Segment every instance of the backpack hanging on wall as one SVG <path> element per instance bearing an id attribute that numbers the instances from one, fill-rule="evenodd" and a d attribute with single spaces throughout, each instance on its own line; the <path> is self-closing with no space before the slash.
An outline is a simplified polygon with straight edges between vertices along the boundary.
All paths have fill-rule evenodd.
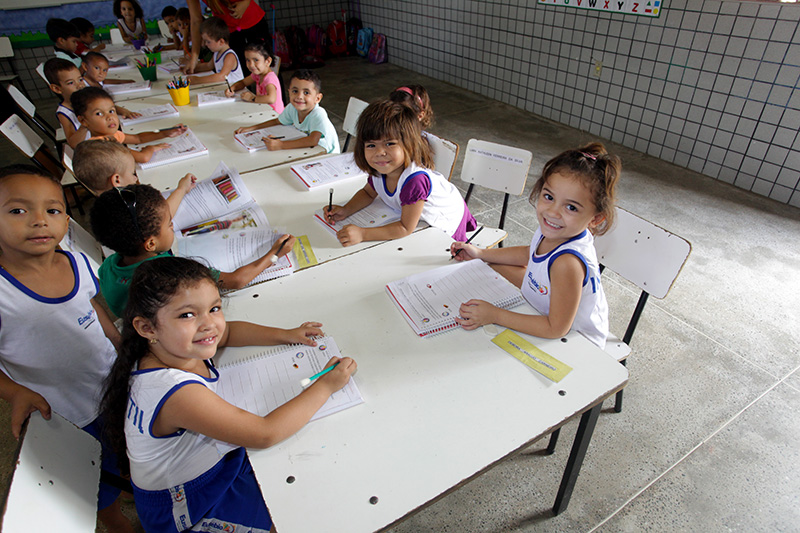
<path id="1" fill-rule="evenodd" d="M 367 57 L 372 43 L 373 37 L 373 30 L 370 28 L 364 28 L 358 31 L 357 38 L 356 51 L 359 56 L 363 57 Z"/>
<path id="2" fill-rule="evenodd" d="M 374 35 L 372 43 L 369 50 L 369 61 L 376 64 L 386 62 L 386 35 L 379 33 Z"/>

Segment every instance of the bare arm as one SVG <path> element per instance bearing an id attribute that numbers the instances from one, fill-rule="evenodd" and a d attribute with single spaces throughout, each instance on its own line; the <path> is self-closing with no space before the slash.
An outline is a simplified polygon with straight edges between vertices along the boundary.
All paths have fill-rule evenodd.
<path id="1" fill-rule="evenodd" d="M 230 273 L 220 273 L 220 283 L 226 289 L 232 290 L 241 288 L 245 286 L 249 283 L 264 270 L 272 265 L 271 257 L 275 255 L 282 257 L 288 254 L 294 246 L 296 239 L 290 235 L 285 235 L 280 238 L 264 256 L 248 264 L 241 267 Z M 285 245 L 281 245 L 285 240 Z M 277 251 L 280 247 L 280 253 Z"/>
<path id="2" fill-rule="evenodd" d="M 268 127 L 274 126 L 281 125 L 281 124 L 278 118 L 275 118 L 252 126 L 242 127 L 235 130 L 234 133 L 244 133 Z"/>
<path id="3" fill-rule="evenodd" d="M 241 321 L 226 322 L 226 328 L 221 337 L 219 346 L 259 346 L 283 344 L 303 344 L 316 347 L 315 337 L 323 335 L 321 328 L 322 324 L 317 322 L 306 322 L 297 328 L 287 329 L 277 328 Z"/>
<path id="4" fill-rule="evenodd" d="M 187 193 L 194 188 L 197 180 L 196 176 L 188 172 L 179 182 L 178 186 L 169 196 L 166 201 L 170 210 L 170 213 L 173 218 L 181 202 Z"/>
<path id="5" fill-rule="evenodd" d="M 10 420 L 12 433 L 15 439 L 18 439 L 21 431 L 22 425 L 31 413 L 37 410 L 40 411 L 45 419 L 50 419 L 51 413 L 50 407 L 46 400 L 39 394 L 11 380 L 4 372 L 0 371 L 0 397 L 11 404 Z"/>
<path id="6" fill-rule="evenodd" d="M 425 200 L 420 200 L 412 204 L 406 205 L 402 207 L 401 220 L 384 226 L 373 228 L 363 228 L 352 224 L 348 224 L 337 233 L 337 238 L 343 246 L 349 246 L 365 241 L 391 240 L 401 238 L 411 234 L 418 224 L 424 205 Z"/>
<path id="7" fill-rule="evenodd" d="M 263 140 L 269 151 L 279 150 L 301 148 L 310 148 L 318 145 L 322 135 L 321 132 L 315 131 L 302 138 L 286 141 L 269 137 L 268 137 Z"/>
<path id="8" fill-rule="evenodd" d="M 202 46 L 202 41 L 201 37 L 200 26 L 203 20 L 202 10 L 200 4 L 200 0 L 186 0 L 187 6 L 190 12 L 190 18 L 191 40 L 192 46 L 189 59 L 186 66 L 186 72 L 191 74 L 195 71 Z M 184 36 L 185 43 L 188 36 Z M 186 45 L 184 44 L 185 50 Z"/>
<path id="9" fill-rule="evenodd" d="M 266 89 L 267 93 L 262 95 L 255 95 L 253 102 L 259 103 L 274 104 L 277 100 L 277 90 L 275 86 L 271 84 L 267 84 Z"/>
<path id="10" fill-rule="evenodd" d="M 371 204 L 377 196 L 376 190 L 368 183 L 352 197 L 344 206 L 334 205 L 328 211 L 328 206 L 324 206 L 323 210 L 329 222 L 333 223 L 340 221 Z"/>
<path id="11" fill-rule="evenodd" d="M 461 242 L 455 242 L 450 245 L 451 253 L 457 261 L 464 261 L 474 259 L 480 259 L 488 263 L 517 266 L 527 266 L 529 253 L 530 253 L 529 246 L 522 246 L 503 248 L 482 249 L 470 244 L 466 244 Z M 463 250 L 457 256 L 456 253 L 459 249 Z"/>
<path id="12" fill-rule="evenodd" d="M 97 300 L 97 296 L 96 298 L 92 298 L 91 303 L 97 315 L 103 330 L 106 336 L 112 343 L 117 350 L 119 350 L 121 338 L 121 336 L 107 312 Z"/>

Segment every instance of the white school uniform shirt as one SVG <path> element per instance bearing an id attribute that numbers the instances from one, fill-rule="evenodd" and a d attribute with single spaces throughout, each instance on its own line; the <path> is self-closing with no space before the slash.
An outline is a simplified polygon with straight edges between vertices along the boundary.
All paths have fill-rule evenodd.
<path id="1" fill-rule="evenodd" d="M 55 114 L 64 116 L 71 122 L 76 131 L 81 127 L 80 123 L 77 116 L 73 110 L 67 107 L 62 103 L 60 103 Z"/>
<path id="2" fill-rule="evenodd" d="M 218 73 L 222 71 L 224 60 L 227 55 L 232 54 L 236 62 L 235 68 L 231 70 L 227 76 L 228 83 L 232 85 L 235 83 L 244 79 L 243 71 L 237 55 L 230 47 L 226 51 L 221 54 L 215 53 L 213 57 L 213 64 L 214 72 Z"/>
<path id="3" fill-rule="evenodd" d="M 170 435 L 159 437 L 152 435 L 153 424 L 164 402 L 175 392 L 184 386 L 192 383 L 204 385 L 216 393 L 219 375 L 213 365 L 209 365 L 211 377 L 206 378 L 193 373 L 171 368 L 158 368 L 132 371 L 130 381 L 131 386 L 124 428 L 132 480 L 136 487 L 146 490 L 162 490 L 189 482 L 211 469 L 224 455 L 238 447 L 192 431 L 180 430 Z"/>
<path id="4" fill-rule="evenodd" d="M 137 18 L 135 23 L 135 27 L 133 31 L 130 30 L 125 22 L 123 18 L 118 18 L 117 21 L 122 30 L 130 37 L 133 39 L 138 39 L 141 35 L 146 33 L 141 19 Z"/>
<path id="5" fill-rule="evenodd" d="M 548 315 L 550 306 L 550 267 L 555 259 L 565 253 L 575 255 L 584 264 L 586 271 L 582 286 L 581 300 L 571 328 L 582 334 L 599 347 L 604 348 L 608 332 L 608 304 L 600 281 L 599 264 L 594 246 L 592 233 L 586 230 L 546 254 L 537 255 L 536 250 L 543 237 L 540 228 L 537 228 L 531 243 L 529 261 L 521 289 L 522 294 L 526 301 L 544 315 Z"/>
<path id="6" fill-rule="evenodd" d="M 398 212 L 402 211 L 400 193 L 407 179 L 417 172 L 424 172 L 431 183 L 429 196 L 424 203 L 421 219 L 430 225 L 441 229 L 450 236 L 454 235 L 458 229 L 464 216 L 465 210 L 464 201 L 456 187 L 441 174 L 433 170 L 418 166 L 412 162 L 401 174 L 395 191 L 391 194 L 386 190 L 385 179 L 372 176 L 370 180 L 379 197 L 390 207 Z"/>
<path id="7" fill-rule="evenodd" d="M 97 417 L 103 384 L 116 357 L 114 346 L 105 335 L 91 300 L 98 293 L 98 284 L 90 268 L 86 256 L 58 250 L 68 258 L 74 275 L 74 285 L 71 293 L 59 298 L 50 298 L 39 295 L 21 283 L 4 269 L 0 268 L 0 369 L 14 381 L 42 395 L 56 412 L 79 427 L 87 426 Z"/>

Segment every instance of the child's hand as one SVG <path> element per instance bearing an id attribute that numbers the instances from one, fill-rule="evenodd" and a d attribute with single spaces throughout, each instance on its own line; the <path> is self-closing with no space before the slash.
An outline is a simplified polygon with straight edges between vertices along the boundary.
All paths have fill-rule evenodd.
<path id="1" fill-rule="evenodd" d="M 256 97 L 252 92 L 248 91 L 244 91 L 241 96 L 242 100 L 248 102 L 252 102 L 254 101 Z"/>
<path id="2" fill-rule="evenodd" d="M 167 148 L 170 146 L 169 143 L 159 143 L 161 144 L 152 145 L 142 148 L 141 152 L 147 159 L 148 162 L 155 153 L 159 151 Z"/>
<path id="3" fill-rule="evenodd" d="M 288 344 L 304 344 L 310 346 L 316 346 L 318 342 L 313 338 L 325 335 L 321 329 L 322 324 L 317 322 L 305 322 L 299 327 L 287 330 L 286 331 L 287 336 L 285 342 Z"/>
<path id="4" fill-rule="evenodd" d="M 328 206 L 323 206 L 323 211 L 325 215 L 328 222 L 333 223 L 340 221 L 347 217 L 347 213 L 345 211 L 343 206 L 333 204 L 329 211 Z"/>
<path id="5" fill-rule="evenodd" d="M 352 224 L 348 224 L 339 231 L 336 236 L 340 243 L 345 247 L 357 244 L 364 240 L 364 228 Z"/>
<path id="6" fill-rule="evenodd" d="M 179 124 L 168 130 L 161 130 L 165 137 L 175 137 L 180 135 L 186 132 L 187 126 L 183 124 Z"/>
<path id="7" fill-rule="evenodd" d="M 261 139 L 265 144 L 268 150 L 272 151 L 281 150 L 282 148 L 283 141 L 272 136 L 266 137 Z"/>
<path id="8" fill-rule="evenodd" d="M 141 113 L 132 112 L 126 108 L 119 106 L 117 106 L 117 110 L 120 115 L 124 118 L 136 118 L 141 117 Z"/>
<path id="9" fill-rule="evenodd" d="M 292 251 L 294 246 L 296 242 L 296 238 L 289 234 L 284 234 L 277 240 L 268 253 L 269 257 L 275 255 L 279 258 L 285 256 Z"/>
<path id="10" fill-rule="evenodd" d="M 342 358 L 334 357 L 329 360 L 325 367 L 326 368 L 334 364 L 339 363 L 334 369 L 315 381 L 318 386 L 324 386 L 329 387 L 331 394 L 339 390 L 345 386 L 349 380 L 351 375 L 357 370 L 357 364 L 352 358 L 348 357 Z"/>
<path id="11" fill-rule="evenodd" d="M 241 127 L 235 130 L 234 133 L 237 134 L 253 131 L 256 129 L 255 126 L 251 126 L 247 127 Z"/>
<path id="12" fill-rule="evenodd" d="M 11 406 L 11 411 L 10 420 L 12 433 L 15 439 L 19 438 L 23 424 L 30 414 L 38 410 L 47 421 L 51 416 L 51 409 L 47 401 L 39 394 L 23 386 L 18 386 L 13 394 L 9 399 Z"/>
<path id="13" fill-rule="evenodd" d="M 106 45 L 103 43 L 101 43 L 93 48 L 93 51 L 98 52 L 99 52 L 105 49 Z"/>
<path id="14" fill-rule="evenodd" d="M 234 91 L 230 88 L 224 90 L 226 91 L 224 92 L 225 96 L 230 97 L 234 97 L 235 95 L 235 91 Z"/>
<path id="15" fill-rule="evenodd" d="M 465 261 L 478 258 L 482 255 L 483 250 L 473 245 L 462 242 L 453 242 L 450 247 L 451 257 L 458 261 Z M 461 252 L 456 255 L 459 249 Z"/>
<path id="16" fill-rule="evenodd" d="M 180 179 L 177 186 L 177 190 L 182 190 L 185 194 L 192 190 L 195 186 L 197 179 L 193 174 L 187 173 L 184 177 Z"/>
<path id="17" fill-rule="evenodd" d="M 456 317 L 454 320 L 466 330 L 473 330 L 483 325 L 495 323 L 494 313 L 498 308 L 487 302 L 482 300 L 477 300 L 473 299 L 461 304 L 459 311 L 460 317 Z"/>

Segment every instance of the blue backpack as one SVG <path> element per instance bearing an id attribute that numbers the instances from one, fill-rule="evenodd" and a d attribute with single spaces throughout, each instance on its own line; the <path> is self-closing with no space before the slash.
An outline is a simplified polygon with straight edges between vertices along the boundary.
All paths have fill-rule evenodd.
<path id="1" fill-rule="evenodd" d="M 357 36 L 357 43 L 356 50 L 359 56 L 363 57 L 367 57 L 373 40 L 373 30 L 370 28 L 363 28 L 358 31 Z"/>

